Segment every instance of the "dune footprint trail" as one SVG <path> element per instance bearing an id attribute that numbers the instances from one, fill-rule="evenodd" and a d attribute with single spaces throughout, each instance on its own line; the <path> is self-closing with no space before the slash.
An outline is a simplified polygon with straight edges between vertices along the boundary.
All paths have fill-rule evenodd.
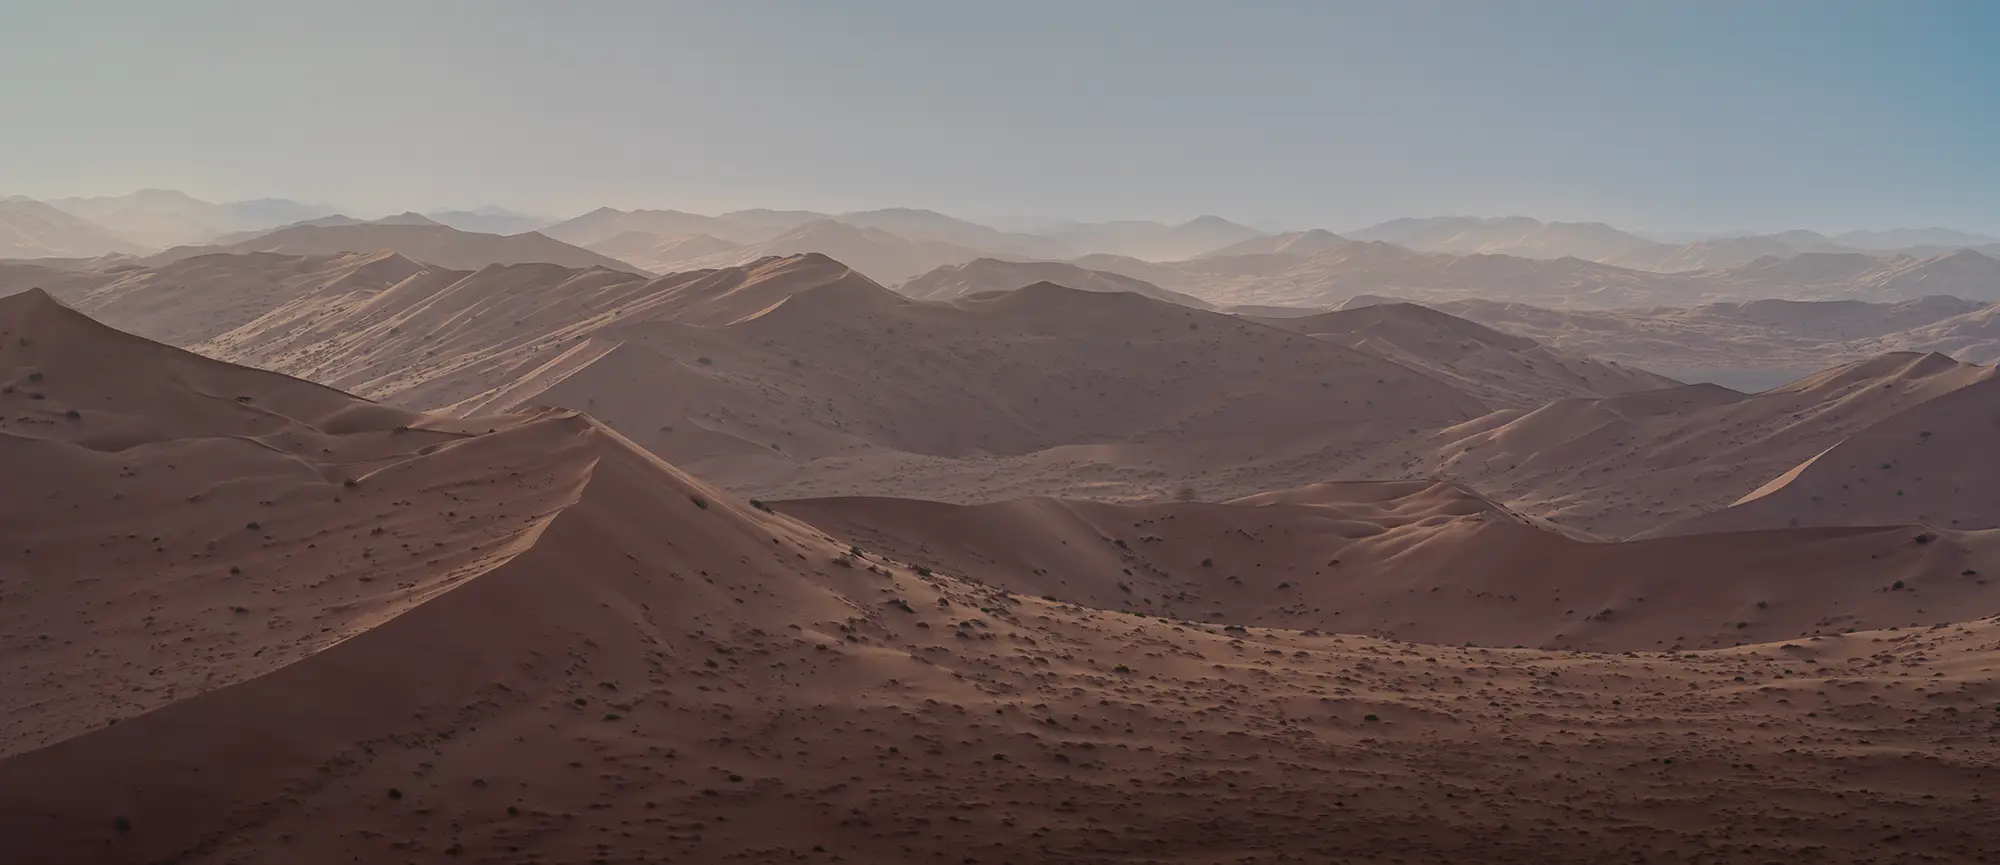
<path id="1" fill-rule="evenodd" d="M 580 413 L 554 411 L 454 420 L 391 409 L 281 376 L 216 363 L 109 331 L 39 295 L 2 299 L 5 470 L 33 474 L 46 499 L 8 499 L 0 609 L 0 692 L 8 702 L 0 768 L 0 861 L 49 863 L 250 862 L 1323 862 L 1880 861 L 1883 850 L 1961 862 L 1991 848 L 1992 737 L 2000 732 L 2000 623 L 1985 620 L 1919 630 L 1853 632 L 1698 653 L 1598 653 L 1432 645 L 1110 611 L 1008 590 L 1002 565 L 959 557 L 921 560 L 717 493 Z M 1546 532 L 1451 490 L 1393 488 L 1347 508 L 1347 518 L 1429 533 L 1481 522 Z M 1263 518 L 1288 508 L 1328 507 L 1330 490 L 1227 505 Z"/>

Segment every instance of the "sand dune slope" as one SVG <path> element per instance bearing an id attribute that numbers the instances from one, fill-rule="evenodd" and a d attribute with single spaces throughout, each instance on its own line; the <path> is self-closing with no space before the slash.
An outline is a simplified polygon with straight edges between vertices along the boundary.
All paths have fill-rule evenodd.
<path id="1" fill-rule="evenodd" d="M 1602 396 L 1672 387 L 1681 383 L 1654 373 L 1555 350 L 1526 338 L 1504 334 L 1473 322 L 1415 304 L 1386 303 L 1299 317 L 1263 319 L 1267 323 L 1370 352 L 1451 383 L 1498 407 L 1533 408 L 1555 400 L 1586 396 Z"/>
<path id="2" fill-rule="evenodd" d="M 8 433 L 7 469 L 39 466 L 51 496 L 0 522 L 10 567 L 0 575 L 0 689 L 9 725 L 0 755 L 0 861 L 46 863 L 849 862 L 1602 861 L 1879 861 L 1883 847 L 1919 860 L 1968 861 L 1995 844 L 1988 800 L 2000 627 L 1985 621 L 1914 632 L 1869 632 L 1696 654 L 1615 656 L 1430 646 L 1255 628 L 1233 631 L 1041 600 L 968 581 L 978 566 L 923 572 L 718 495 L 584 416 L 552 412 L 454 424 L 370 405 L 302 382 L 225 366 L 98 330 L 38 295 L 0 302 L 0 320 L 29 338 L 5 349 L 9 380 L 42 372 L 43 401 L 126 415 L 149 438 L 115 449 L 11 402 L 7 417 L 36 416 L 39 435 Z M 1477 498 L 1423 490 L 1356 503 L 1354 514 L 1415 525 L 1485 512 Z M 80 366 L 93 351 L 158 367 L 136 409 L 105 367 Z M 1327 505 L 1325 489 L 1274 498 Z M 36 354 L 61 336 L 70 354 Z"/>
<path id="3" fill-rule="evenodd" d="M 612 326 L 640 320 L 684 320 L 699 324 L 719 324 L 756 314 L 796 292 L 824 285 L 866 280 L 823 255 L 765 260 L 740 268 L 682 273 L 651 279 L 599 268 L 577 270 L 549 265 L 491 266 L 475 272 L 435 271 L 376 292 L 323 292 L 276 308 L 257 319 L 194 347 L 205 354 L 276 369 L 378 398 L 444 410 L 459 404 L 481 406 L 490 394 L 555 365 L 580 363 L 611 346 L 589 344 L 590 337 Z"/>
<path id="4" fill-rule="evenodd" d="M 1956 529 L 1982 529 L 2000 526 L 2000 459 L 1995 459 L 1994 446 L 2000 442 L 2000 378 L 1990 376 L 1860 430 L 1726 507 L 1658 530 L 1654 534 L 1731 531 L 1792 525 L 1855 525 L 1916 523 Z"/>
<path id="5" fill-rule="evenodd" d="M 1902 353 L 1856 362 L 1753 397 L 1708 384 L 1593 399 L 1559 401 L 1528 412 L 1498 412 L 1414 443 L 1405 451 L 1390 450 L 1374 474 L 1401 472 L 1453 478 L 1516 508 L 1605 536 L 1622 537 L 1727 506 L 1769 480 L 1860 430 L 1994 375 L 1994 368 L 1962 364 L 1942 356 Z"/>

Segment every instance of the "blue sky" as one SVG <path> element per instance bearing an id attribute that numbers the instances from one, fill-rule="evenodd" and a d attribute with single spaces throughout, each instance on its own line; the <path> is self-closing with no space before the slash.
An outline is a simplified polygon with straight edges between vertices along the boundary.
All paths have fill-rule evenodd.
<path id="1" fill-rule="evenodd" d="M 1159 0 L 568 2 L 122 2 L 0 0 L 0 191 L 48 197 L 170 186 L 215 199 L 280 195 L 373 212 L 493 203 L 561 215 L 606 204 L 711 211 L 757 206 L 838 210 L 917 205 L 960 215 L 1183 219 L 1210 212 L 1268 227 L 1350 228 L 1397 216 L 1460 213 L 1600 220 L 1640 229 L 1844 229 L 1937 224 L 2000 233 L 2000 2 L 1558 2 L 1182 2 Z"/>

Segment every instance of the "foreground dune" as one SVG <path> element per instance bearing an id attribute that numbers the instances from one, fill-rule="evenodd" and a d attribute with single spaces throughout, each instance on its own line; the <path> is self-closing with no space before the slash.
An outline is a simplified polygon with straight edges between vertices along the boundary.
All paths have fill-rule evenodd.
<path id="1" fill-rule="evenodd" d="M 0 739 L 0 861 L 47 863 L 233 862 L 1241 862 L 1968 861 L 1998 844 L 1984 790 L 1995 778 L 2000 622 L 1815 636 L 1710 652 L 1603 654 L 1428 645 L 1113 612 L 1007 590 L 1023 573 L 948 526 L 924 543 L 955 555 L 904 562 L 712 491 L 583 415 L 549 411 L 459 422 L 378 406 L 295 380 L 218 363 L 116 334 L 36 293 L 0 300 L 0 377 L 9 383 L 0 469 L 31 480 L 0 523 L 0 686 L 9 719 Z M 1548 533 L 1453 487 L 1388 486 L 1359 496 L 1330 486 L 1214 506 L 1218 533 L 1312 507 L 1385 537 L 1486 526 Z M 1055 544 L 1080 517 L 1031 505 L 1026 516 L 1049 522 L 1022 543 Z M 1978 543 L 1956 536 L 1901 546 L 1968 556 Z"/>

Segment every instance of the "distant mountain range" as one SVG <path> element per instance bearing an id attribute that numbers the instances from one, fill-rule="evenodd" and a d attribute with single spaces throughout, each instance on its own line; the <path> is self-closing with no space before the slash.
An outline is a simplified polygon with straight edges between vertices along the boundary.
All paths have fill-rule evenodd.
<path id="1" fill-rule="evenodd" d="M 202 251 L 394 251 L 434 264 L 458 267 L 531 261 L 670 273 L 733 267 L 771 256 L 824 253 L 884 285 L 918 284 L 927 273 L 985 262 L 977 271 L 934 279 L 924 291 L 971 292 L 1007 263 L 1052 262 L 1100 275 L 1073 280 L 1101 286 L 1137 279 L 1152 296 L 1229 309 L 1253 306 L 1325 308 L 1365 294 L 1433 302 L 1486 298 L 1565 308 L 1695 304 L 1760 298 L 1898 300 L 1945 293 L 1976 300 L 2000 299 L 2000 238 L 1941 227 L 1854 231 L 1832 236 L 1806 231 L 1702 237 L 1669 244 L 1601 223 L 1544 221 L 1524 216 L 1404 218 L 1339 235 L 1322 229 L 1270 234 L 1212 215 L 1181 222 L 1013 222 L 1008 230 L 923 209 L 892 208 L 832 214 L 801 210 L 750 209 L 712 215 L 666 210 L 601 208 L 563 221 L 491 206 L 360 219 L 321 205 L 278 199 L 212 203 L 172 190 L 149 189 L 121 196 L 34 201 L 18 197 L 0 200 L 0 258 L 178 257 Z"/>

